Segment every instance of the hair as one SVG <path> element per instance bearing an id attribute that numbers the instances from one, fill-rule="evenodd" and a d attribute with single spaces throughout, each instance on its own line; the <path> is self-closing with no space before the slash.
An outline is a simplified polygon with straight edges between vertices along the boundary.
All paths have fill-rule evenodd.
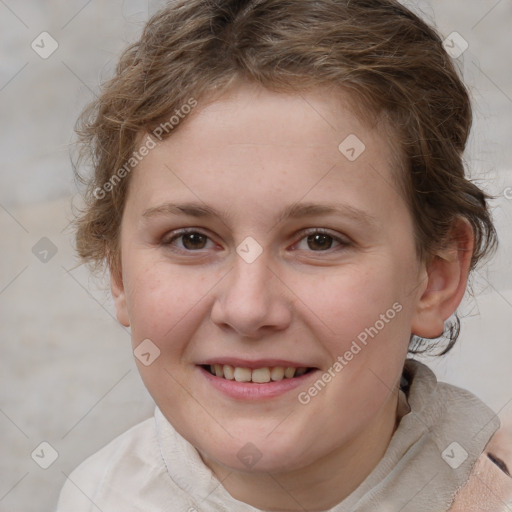
<path id="1" fill-rule="evenodd" d="M 472 123 L 472 111 L 469 95 L 436 30 L 395 0 L 173 0 L 148 21 L 139 40 L 126 49 L 119 60 L 114 76 L 103 85 L 99 96 L 84 110 L 77 123 L 79 154 L 75 167 L 76 176 L 85 186 L 85 206 L 76 218 L 76 244 L 79 257 L 94 270 L 107 267 L 115 276 L 121 276 L 120 227 L 131 174 L 118 171 L 132 158 L 141 140 L 141 134 L 150 133 L 193 99 L 208 101 L 237 83 L 252 82 L 274 91 L 294 92 L 327 86 L 347 93 L 361 113 L 386 123 L 390 146 L 399 148 L 399 185 L 413 217 L 417 254 L 425 261 L 452 238 L 453 221 L 462 216 L 470 222 L 475 238 L 470 271 L 497 247 L 497 237 L 487 204 L 489 196 L 465 176 L 463 154 Z M 448 345 L 441 354 L 447 353 L 459 335 L 460 322 L 455 314 L 455 323 L 448 328 Z M 87 159 L 95 172 L 85 178 L 77 169 Z M 422 339 L 412 336 L 409 351 L 418 352 Z M 165 138 L 178 129 L 167 122 Z"/>

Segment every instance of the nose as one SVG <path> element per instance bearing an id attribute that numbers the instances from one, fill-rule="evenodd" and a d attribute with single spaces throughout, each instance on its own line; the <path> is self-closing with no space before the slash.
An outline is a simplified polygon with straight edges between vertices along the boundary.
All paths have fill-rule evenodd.
<path id="1" fill-rule="evenodd" d="M 212 307 L 211 316 L 212 321 L 223 329 L 229 328 L 234 330 L 241 336 L 247 338 L 258 338 L 273 331 L 285 330 L 290 324 L 292 316 L 292 303 L 289 290 L 269 267 L 267 259 L 262 255 L 252 263 L 245 262 L 241 257 L 236 256 L 234 267 L 223 280 L 217 290 L 215 301 Z"/>

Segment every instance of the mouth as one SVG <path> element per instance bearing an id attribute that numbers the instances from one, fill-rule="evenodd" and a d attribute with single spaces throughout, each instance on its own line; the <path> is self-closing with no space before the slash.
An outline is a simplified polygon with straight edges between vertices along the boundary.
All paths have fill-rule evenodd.
<path id="1" fill-rule="evenodd" d="M 226 380 L 246 383 L 263 384 L 297 378 L 316 370 L 316 368 L 310 367 L 270 366 L 256 368 L 252 368 L 237 366 L 226 364 L 205 364 L 199 366 L 207 372 L 216 377 Z"/>

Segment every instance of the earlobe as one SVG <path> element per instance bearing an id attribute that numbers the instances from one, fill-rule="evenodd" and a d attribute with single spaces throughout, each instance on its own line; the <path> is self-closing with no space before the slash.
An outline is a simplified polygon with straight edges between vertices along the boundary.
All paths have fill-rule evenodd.
<path id="1" fill-rule="evenodd" d="M 125 327 L 129 327 L 130 324 L 126 301 L 124 286 L 122 279 L 122 275 L 118 274 L 111 273 L 110 282 L 111 292 L 114 300 L 114 304 L 118 321 Z"/>
<path id="2" fill-rule="evenodd" d="M 434 255 L 426 266 L 427 284 L 425 288 L 417 299 L 416 308 L 411 327 L 411 332 L 419 337 L 433 339 L 442 335 L 445 321 L 455 312 L 463 297 L 465 292 L 470 268 L 474 245 L 474 235 L 470 223 L 464 218 L 458 218 L 453 224 L 449 246 L 439 251 Z"/>

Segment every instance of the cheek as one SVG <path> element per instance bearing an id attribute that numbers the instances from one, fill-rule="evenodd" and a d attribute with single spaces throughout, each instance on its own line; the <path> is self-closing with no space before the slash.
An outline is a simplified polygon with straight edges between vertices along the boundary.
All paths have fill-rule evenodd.
<path id="1" fill-rule="evenodd" d="M 348 349 L 352 340 L 356 339 L 358 335 L 376 324 L 380 331 L 384 331 L 383 321 L 387 331 L 392 324 L 401 324 L 397 310 L 402 308 L 393 305 L 402 299 L 400 292 L 400 283 L 393 268 L 375 263 L 362 267 L 344 268 L 335 274 L 323 277 L 319 280 L 314 278 L 304 279 L 297 283 L 298 296 L 304 297 L 304 303 L 310 311 L 309 316 L 312 320 L 317 319 L 323 326 L 332 347 L 338 354 Z M 380 318 L 384 314 L 384 321 Z"/>
<path id="2" fill-rule="evenodd" d="M 393 388 L 407 354 L 410 332 L 410 310 L 401 291 L 403 284 L 399 269 L 389 265 L 378 265 L 375 260 L 372 265 L 350 269 L 346 268 L 335 276 L 322 280 L 317 287 L 303 287 L 300 292 L 309 298 L 307 304 L 315 315 L 303 308 L 305 314 L 311 321 L 310 327 L 329 355 L 333 365 L 330 373 L 334 376 L 325 394 L 317 400 L 325 405 L 338 404 L 331 412 L 332 427 L 350 416 L 355 422 L 367 419 L 380 408 Z"/>
<path id="3" fill-rule="evenodd" d="M 177 268 L 164 261 L 154 261 L 144 264 L 141 257 L 134 265 L 126 265 L 126 280 L 125 284 L 127 305 L 130 317 L 133 342 L 136 346 L 143 339 L 149 338 L 162 349 L 167 350 L 177 346 L 176 341 L 183 337 L 177 335 L 191 329 L 197 322 L 198 315 L 204 314 L 203 308 L 207 301 L 208 290 L 214 285 L 216 274 L 207 272 L 200 274 L 196 271 L 190 270 L 185 267 Z"/>

